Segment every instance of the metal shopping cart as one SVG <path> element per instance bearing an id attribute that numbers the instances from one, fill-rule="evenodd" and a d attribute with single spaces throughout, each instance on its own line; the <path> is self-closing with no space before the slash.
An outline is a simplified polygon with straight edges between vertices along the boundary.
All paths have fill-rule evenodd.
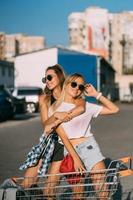
<path id="1" fill-rule="evenodd" d="M 107 169 L 88 172 L 85 172 L 81 175 L 76 172 L 64 174 L 45 175 L 44 177 L 38 177 L 38 181 L 37 182 L 35 178 L 19 178 L 15 179 L 19 185 L 20 187 L 16 192 L 16 197 L 13 199 L 9 199 L 12 200 L 72 200 L 88 200 L 86 199 L 93 200 L 107 200 L 113 199 L 113 195 L 116 193 L 120 181 L 120 177 L 125 176 L 127 176 L 133 174 L 132 164 L 133 160 L 133 158 L 129 157 L 127 157 L 120 159 L 111 161 Z M 56 183 L 56 186 L 53 179 L 53 176 L 57 178 L 59 180 L 57 185 Z M 25 189 L 25 185 L 30 185 L 26 188 Z"/>

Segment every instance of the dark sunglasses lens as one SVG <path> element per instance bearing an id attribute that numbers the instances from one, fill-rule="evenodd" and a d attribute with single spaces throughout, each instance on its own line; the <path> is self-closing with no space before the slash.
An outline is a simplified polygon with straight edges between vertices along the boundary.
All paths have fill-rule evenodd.
<path id="1" fill-rule="evenodd" d="M 51 75 L 47 75 L 46 79 L 49 81 L 53 80 L 52 79 L 52 76 Z"/>
<path id="2" fill-rule="evenodd" d="M 46 78 L 44 76 L 42 79 L 43 84 L 44 83 L 46 83 Z"/>
<path id="3" fill-rule="evenodd" d="M 46 83 L 46 80 L 51 81 L 53 77 L 51 75 L 47 75 L 47 76 L 42 78 L 42 82 L 45 83 Z"/>
<path id="4" fill-rule="evenodd" d="M 71 86 L 72 88 L 76 88 L 77 87 L 77 83 L 75 82 L 71 82 Z"/>
<path id="5" fill-rule="evenodd" d="M 82 91 L 85 89 L 84 85 L 79 85 L 79 90 Z"/>

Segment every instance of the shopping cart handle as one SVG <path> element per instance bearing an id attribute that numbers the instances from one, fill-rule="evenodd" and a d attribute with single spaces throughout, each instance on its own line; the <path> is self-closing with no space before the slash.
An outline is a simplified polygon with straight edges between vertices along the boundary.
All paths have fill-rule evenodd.
<path id="1" fill-rule="evenodd" d="M 127 169 L 132 169 L 133 171 L 133 157 L 131 157 L 127 156 L 129 157 L 124 157 L 118 160 L 120 161 L 124 164 L 127 164 L 125 165 L 129 168 Z"/>
<path id="2" fill-rule="evenodd" d="M 122 177 L 126 176 L 130 176 L 133 175 L 133 170 L 127 169 L 128 170 L 119 171 L 119 175 Z"/>
<path id="3" fill-rule="evenodd" d="M 120 159 L 119 158 L 120 166 L 119 172 L 120 176 L 126 176 L 133 175 L 133 157 L 131 157 L 127 156 L 129 157 L 124 157 Z"/>

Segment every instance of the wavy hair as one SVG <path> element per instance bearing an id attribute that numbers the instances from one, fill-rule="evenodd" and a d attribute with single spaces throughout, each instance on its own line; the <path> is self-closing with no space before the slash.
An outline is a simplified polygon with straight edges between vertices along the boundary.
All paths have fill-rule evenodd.
<path id="1" fill-rule="evenodd" d="M 50 66 L 46 69 L 46 73 L 48 70 L 53 70 L 56 74 L 59 80 L 61 89 L 62 90 L 65 79 L 66 78 L 65 73 L 61 65 L 57 64 L 56 65 Z M 44 89 L 44 93 L 46 94 L 48 102 L 50 103 L 51 97 L 53 97 L 53 95 L 52 90 L 51 90 L 46 86 Z"/>

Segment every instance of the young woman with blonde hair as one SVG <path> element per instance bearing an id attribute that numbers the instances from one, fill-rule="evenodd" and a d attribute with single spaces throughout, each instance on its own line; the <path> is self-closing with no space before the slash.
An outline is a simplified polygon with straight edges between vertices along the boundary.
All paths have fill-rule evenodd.
<path id="1" fill-rule="evenodd" d="M 88 171 L 97 170 L 101 170 L 105 169 L 104 158 L 96 141 L 91 130 L 91 123 L 90 125 L 91 120 L 99 115 L 105 115 L 117 113 L 119 109 L 115 104 L 105 97 L 100 93 L 90 84 L 85 84 L 83 76 L 79 74 L 75 73 L 66 78 L 63 87 L 60 97 L 49 109 L 48 114 L 54 116 L 54 113 L 59 112 L 67 112 L 75 108 L 76 104 L 76 100 L 82 96 L 84 91 L 86 95 L 96 98 L 102 105 L 98 105 L 91 103 L 86 102 L 85 106 L 86 108 L 84 113 L 74 118 L 72 116 L 70 121 L 61 123 L 56 117 L 48 125 L 52 124 L 52 128 L 56 128 L 57 135 L 61 138 L 58 143 L 64 143 L 65 147 L 64 156 L 68 152 L 70 153 L 74 161 L 75 166 L 75 170 L 82 172 L 84 168 L 76 168 L 79 157 L 82 161 L 86 170 Z M 53 187 L 57 185 L 59 180 L 56 180 L 56 175 L 48 178 L 47 190 L 44 190 L 45 194 L 52 194 L 53 190 L 49 189 L 49 186 Z M 52 163 L 48 174 L 57 174 L 60 173 L 59 168 L 60 170 L 61 161 L 56 164 Z M 76 198 L 76 199 L 80 199 L 79 193 Z M 48 133 L 51 131 L 45 127 Z M 56 166 L 56 173 L 54 170 Z"/>

